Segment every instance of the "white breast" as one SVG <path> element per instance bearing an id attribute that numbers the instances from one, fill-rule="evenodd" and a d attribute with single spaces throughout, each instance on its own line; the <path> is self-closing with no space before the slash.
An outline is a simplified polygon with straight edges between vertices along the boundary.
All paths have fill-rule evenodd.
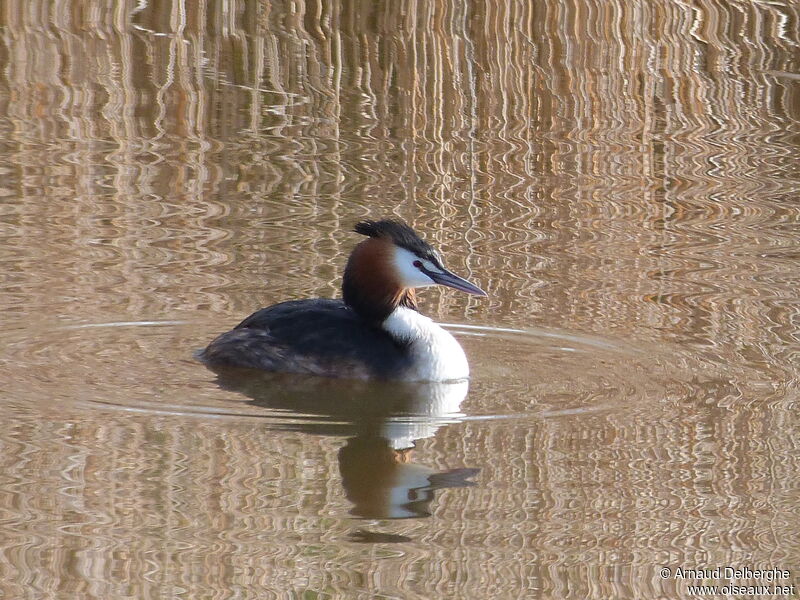
<path id="1" fill-rule="evenodd" d="M 382 322 L 382 327 L 395 339 L 409 344 L 413 359 L 413 365 L 410 372 L 403 378 L 412 381 L 444 381 L 462 379 L 469 377 L 469 366 L 463 350 L 454 337 L 429 318 L 411 309 L 404 307 L 398 307 Z"/>

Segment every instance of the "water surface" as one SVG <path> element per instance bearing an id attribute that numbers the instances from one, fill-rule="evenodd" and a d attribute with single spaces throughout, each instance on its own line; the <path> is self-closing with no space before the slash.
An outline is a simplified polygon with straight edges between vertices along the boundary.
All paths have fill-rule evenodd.
<path id="1" fill-rule="evenodd" d="M 800 565 L 798 478 L 800 326 L 798 249 L 798 13 L 791 3 L 598 2 L 591 0 L 490 3 L 255 2 L 59 3 L 43 8 L 8 0 L 0 16 L 0 391 L 0 595 L 16 598 L 373 598 L 691 598 L 688 581 L 661 577 L 661 568 L 788 568 L 795 583 Z M 284 299 L 335 296 L 359 218 L 403 217 L 444 253 L 450 267 L 490 292 L 486 300 L 437 289 L 422 292 L 422 310 L 449 327 L 465 347 L 474 374 L 469 384 L 401 386 L 208 371 L 192 354 L 255 309 Z"/>

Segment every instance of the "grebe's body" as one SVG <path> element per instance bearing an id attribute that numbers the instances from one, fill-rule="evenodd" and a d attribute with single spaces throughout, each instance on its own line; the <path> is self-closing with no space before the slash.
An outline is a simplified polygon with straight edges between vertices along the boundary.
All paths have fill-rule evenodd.
<path id="1" fill-rule="evenodd" d="M 348 261 L 343 280 L 343 300 L 315 299 L 283 302 L 257 311 L 230 331 L 219 336 L 200 355 L 209 364 L 318 375 L 331 377 L 397 379 L 412 381 L 442 381 L 468 378 L 469 367 L 463 350 L 453 336 L 417 310 L 414 288 L 442 284 L 475 295 L 486 295 L 478 287 L 446 270 L 438 253 L 405 224 L 395 221 L 365 221 L 357 225 L 355 231 L 370 237 L 355 248 Z"/>

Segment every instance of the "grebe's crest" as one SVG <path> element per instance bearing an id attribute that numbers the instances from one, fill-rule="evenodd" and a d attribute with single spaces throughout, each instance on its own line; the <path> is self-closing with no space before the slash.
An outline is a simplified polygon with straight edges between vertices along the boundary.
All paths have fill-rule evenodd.
<path id="1" fill-rule="evenodd" d="M 408 225 L 402 222 L 394 220 L 385 220 L 375 221 L 367 220 L 358 223 L 354 228 L 354 232 L 370 237 L 390 240 L 394 245 L 407 250 L 421 259 L 426 259 L 435 264 L 441 264 L 441 258 L 438 252 L 429 244 L 419 237 L 417 233 Z"/>

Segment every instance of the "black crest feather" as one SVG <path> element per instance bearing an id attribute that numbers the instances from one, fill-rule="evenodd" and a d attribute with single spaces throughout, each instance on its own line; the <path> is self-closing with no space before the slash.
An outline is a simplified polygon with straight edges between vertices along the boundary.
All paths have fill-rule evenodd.
<path id="1" fill-rule="evenodd" d="M 358 223 L 354 228 L 355 232 L 369 237 L 388 238 L 396 245 L 406 249 L 420 257 L 438 259 L 437 252 L 426 242 L 406 223 L 396 220 L 383 220 L 375 221 L 367 220 Z"/>

